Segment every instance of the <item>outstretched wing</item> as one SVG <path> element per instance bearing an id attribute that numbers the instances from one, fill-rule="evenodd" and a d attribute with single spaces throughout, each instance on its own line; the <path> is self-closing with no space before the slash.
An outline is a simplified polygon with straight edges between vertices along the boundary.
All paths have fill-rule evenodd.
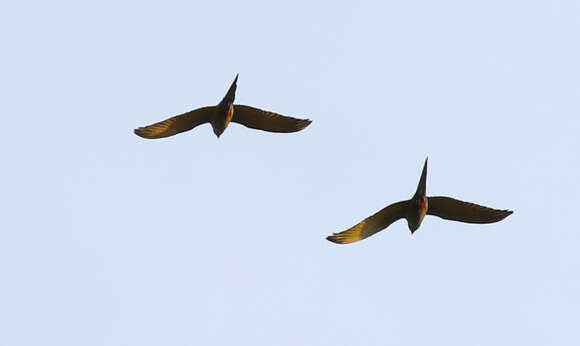
<path id="1" fill-rule="evenodd" d="M 371 216 L 365 219 L 356 225 L 345 231 L 328 236 L 326 239 L 335 243 L 344 244 L 355 242 L 366 238 L 386 228 L 391 224 L 399 219 L 404 218 L 406 209 L 408 206 L 409 201 L 401 201 L 388 206 Z"/>
<path id="2" fill-rule="evenodd" d="M 134 130 L 134 133 L 139 136 L 144 138 L 153 139 L 167 137 L 186 131 L 190 130 L 199 125 L 206 122 L 209 122 L 211 114 L 214 112 L 215 108 L 213 105 L 208 107 L 204 107 L 185 113 L 178 115 L 157 123 L 147 126 L 138 128 Z"/>
<path id="3" fill-rule="evenodd" d="M 454 199 L 449 197 L 435 196 L 437 197 L 428 197 L 428 206 L 427 215 L 434 215 L 445 219 L 469 223 L 491 223 L 500 221 L 513 213 L 513 211 L 507 210 L 502 210 L 494 209 L 479 205 Z"/>
<path id="4" fill-rule="evenodd" d="M 283 133 L 296 132 L 301 130 L 308 126 L 312 121 L 308 119 L 299 119 L 282 115 L 275 113 L 243 105 L 234 105 L 234 112 L 232 121 L 243 125 L 250 128 L 273 132 L 279 132 Z"/>

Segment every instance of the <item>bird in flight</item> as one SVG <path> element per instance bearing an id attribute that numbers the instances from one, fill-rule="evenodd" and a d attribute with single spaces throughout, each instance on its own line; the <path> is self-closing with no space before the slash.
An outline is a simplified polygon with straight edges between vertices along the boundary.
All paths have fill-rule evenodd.
<path id="1" fill-rule="evenodd" d="M 287 133 L 300 131 L 310 124 L 312 120 L 306 119 L 299 119 L 290 117 L 244 105 L 234 105 L 235 94 L 237 86 L 238 74 L 234 80 L 226 94 L 221 101 L 215 106 L 209 106 L 196 109 L 167 119 L 144 127 L 140 127 L 134 130 L 135 134 L 143 138 L 152 139 L 167 137 L 190 130 L 199 125 L 209 122 L 211 125 L 215 134 L 218 138 L 225 130 L 230 122 L 238 123 L 250 128 L 273 132 Z"/>
<path id="2" fill-rule="evenodd" d="M 420 226 L 425 215 L 434 215 L 445 219 L 469 223 L 477 223 L 481 224 L 499 222 L 514 212 L 507 210 L 498 210 L 471 203 L 458 200 L 448 197 L 439 196 L 431 197 L 426 197 L 426 184 L 427 162 L 426 158 L 417 189 L 413 197 L 409 200 L 397 202 L 386 207 L 347 230 L 327 237 L 329 241 L 340 244 L 352 243 L 366 238 L 384 229 L 397 220 L 406 218 L 411 234 L 415 232 Z"/>

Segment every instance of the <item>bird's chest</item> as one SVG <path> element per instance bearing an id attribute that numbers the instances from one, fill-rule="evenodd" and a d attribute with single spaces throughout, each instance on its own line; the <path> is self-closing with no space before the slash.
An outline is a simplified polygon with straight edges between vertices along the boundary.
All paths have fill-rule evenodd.
<path id="1" fill-rule="evenodd" d="M 410 206 L 405 217 L 408 223 L 409 229 L 413 231 L 419 228 L 423 220 L 423 219 L 427 212 L 428 206 L 428 202 L 425 197 L 425 200 L 417 205 L 413 204 Z"/>
<path id="2" fill-rule="evenodd" d="M 421 204 L 419 208 L 418 215 L 419 220 L 419 224 L 421 223 L 423 219 L 427 212 L 428 208 L 428 199 L 426 198 L 424 198 L 424 200 Z"/>
<path id="3" fill-rule="evenodd" d="M 228 108 L 222 109 L 217 109 L 210 119 L 210 122 L 216 134 L 221 134 L 226 129 L 228 125 L 231 121 L 233 117 L 234 110 L 234 106 L 230 105 Z"/>

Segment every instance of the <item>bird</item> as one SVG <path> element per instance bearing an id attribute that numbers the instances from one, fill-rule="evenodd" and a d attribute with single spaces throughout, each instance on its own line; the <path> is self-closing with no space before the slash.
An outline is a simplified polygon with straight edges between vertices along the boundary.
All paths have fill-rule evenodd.
<path id="1" fill-rule="evenodd" d="M 325 239 L 338 244 L 346 244 L 356 242 L 366 238 L 386 228 L 396 221 L 403 218 L 407 220 L 408 227 L 412 234 L 419 228 L 425 215 L 433 215 L 444 219 L 469 223 L 484 224 L 497 222 L 502 220 L 514 212 L 510 210 L 502 210 L 494 209 L 468 202 L 461 201 L 450 197 L 438 196 L 426 197 L 426 179 L 428 158 L 426 158 L 416 192 L 411 199 L 394 203 L 386 207 L 345 231 L 330 235 Z"/>
<path id="2" fill-rule="evenodd" d="M 311 119 L 299 119 L 290 117 L 244 105 L 234 104 L 235 94 L 237 87 L 237 82 L 239 74 L 237 74 L 228 91 L 221 101 L 215 106 L 207 106 L 190 111 L 147 126 L 137 128 L 133 131 L 138 136 L 149 139 L 154 139 L 172 136 L 182 132 L 188 131 L 199 125 L 209 122 L 211 125 L 216 136 L 219 138 L 228 126 L 230 122 L 235 122 L 250 128 L 272 132 L 287 133 L 300 131 L 306 127 L 311 123 Z"/>

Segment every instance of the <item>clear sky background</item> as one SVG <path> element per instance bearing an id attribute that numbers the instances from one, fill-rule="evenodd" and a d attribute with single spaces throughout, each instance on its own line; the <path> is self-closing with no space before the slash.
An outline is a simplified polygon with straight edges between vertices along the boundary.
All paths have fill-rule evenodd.
<path id="1" fill-rule="evenodd" d="M 247 1 L 94 1 L 66 2 L 1 0 L 0 5 L 1 183 L 0 282 L 0 345 L 580 345 L 580 228 L 577 218 L 580 205 L 580 1 L 379 1 L 375 2 Z M 413 196 L 425 156 L 429 156 L 428 194 L 449 196 L 516 212 L 504 221 L 486 226 L 455 223 L 428 216 L 413 236 L 403 220 L 359 244 L 339 246 L 324 239 L 333 232 L 342 231 L 389 204 Z M 208 124 L 166 140 L 145 140 L 134 135 L 131 130 L 201 106 L 217 104 L 236 74 L 240 72 L 236 102 L 314 121 L 304 132 L 274 135 L 232 124 L 218 141 Z"/>

